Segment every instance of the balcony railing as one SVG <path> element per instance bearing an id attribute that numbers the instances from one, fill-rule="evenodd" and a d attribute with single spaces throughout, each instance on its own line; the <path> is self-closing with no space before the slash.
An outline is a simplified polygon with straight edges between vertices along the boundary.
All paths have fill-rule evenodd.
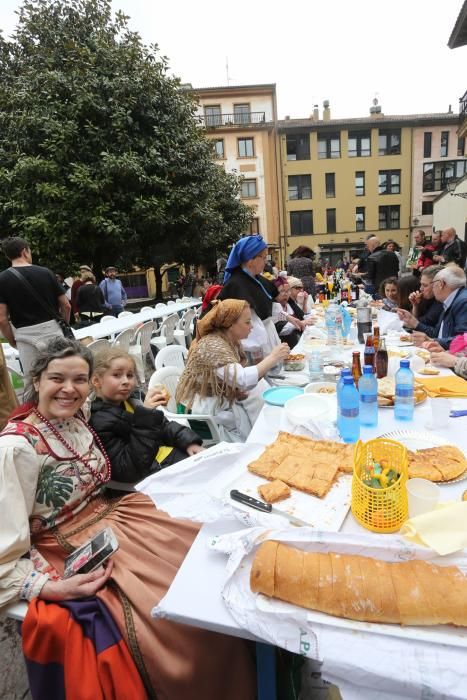
<path id="1" fill-rule="evenodd" d="M 266 122 L 265 116 L 265 112 L 247 112 L 243 113 L 223 114 L 215 114 L 205 115 L 200 118 L 206 128 L 211 128 L 227 126 L 248 126 L 256 124 L 261 124 Z"/>
<path id="2" fill-rule="evenodd" d="M 460 97 L 459 108 L 459 112 L 461 120 L 462 122 L 462 120 L 467 118 L 467 90 L 461 99 Z"/>

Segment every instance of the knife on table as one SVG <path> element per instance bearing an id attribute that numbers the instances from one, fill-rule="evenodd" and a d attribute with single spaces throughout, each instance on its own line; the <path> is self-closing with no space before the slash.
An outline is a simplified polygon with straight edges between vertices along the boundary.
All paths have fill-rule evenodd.
<path id="1" fill-rule="evenodd" d="M 449 415 L 451 416 L 449 417 L 457 417 L 466 416 L 467 414 L 467 410 L 451 410 Z"/>
<path id="2" fill-rule="evenodd" d="M 289 520 L 291 524 L 298 526 L 310 526 L 310 524 L 290 514 L 272 506 L 272 504 L 269 504 L 254 498 L 235 489 L 230 491 L 230 497 L 234 500 L 258 510 L 262 512 L 281 516 Z"/>

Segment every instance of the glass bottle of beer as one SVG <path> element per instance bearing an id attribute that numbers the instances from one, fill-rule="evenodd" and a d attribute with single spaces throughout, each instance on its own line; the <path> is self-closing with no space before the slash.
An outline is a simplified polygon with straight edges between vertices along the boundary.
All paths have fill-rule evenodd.
<path id="1" fill-rule="evenodd" d="M 364 364 L 372 366 L 375 371 L 375 352 L 373 335 L 368 334 L 366 340 L 364 351 Z"/>
<path id="2" fill-rule="evenodd" d="M 373 340 L 375 352 L 377 352 L 379 346 L 380 338 L 380 330 L 379 326 L 375 324 L 373 327 Z"/>
<path id="3" fill-rule="evenodd" d="M 376 374 L 377 378 L 382 378 L 387 376 L 388 368 L 388 353 L 386 348 L 385 339 L 381 337 L 379 344 L 376 354 Z"/>
<path id="4" fill-rule="evenodd" d="M 360 351 L 353 351 L 352 356 L 352 368 L 351 370 L 355 385 L 358 389 L 359 380 L 362 374 L 360 358 Z"/>

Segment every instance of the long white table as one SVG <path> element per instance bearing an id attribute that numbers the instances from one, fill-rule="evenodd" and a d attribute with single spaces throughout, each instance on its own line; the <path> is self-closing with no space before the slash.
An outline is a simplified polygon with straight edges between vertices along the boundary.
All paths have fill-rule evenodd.
<path id="1" fill-rule="evenodd" d="M 201 529 L 193 545 L 176 576 L 169 590 L 159 606 L 163 611 L 164 617 L 183 623 L 252 640 L 252 635 L 237 624 L 222 601 L 221 593 L 226 577 L 226 561 L 224 557 L 209 550 L 207 546 L 214 536 L 234 531 L 240 528 L 232 521 L 222 520 L 215 523 L 205 524 Z M 431 416 L 430 398 L 424 403 L 415 408 L 414 422 L 403 423 L 395 420 L 393 409 L 379 409 L 379 425 L 374 428 L 361 428 L 361 438 L 365 441 L 389 432 L 404 429 L 426 432 L 425 424 Z M 258 418 L 249 437 L 248 442 L 268 445 L 276 436 L 280 425 L 281 408 L 265 406 Z M 445 438 L 462 449 L 467 455 L 467 417 L 450 418 L 448 428 L 436 431 L 439 436 Z M 442 486 L 441 501 L 458 500 L 467 486 L 467 481 Z M 367 532 L 354 520 L 350 510 L 340 530 L 344 532 Z M 467 399 L 453 399 L 453 407 L 467 409 Z M 359 697 L 363 700 L 374 700 L 373 692 L 366 694 L 363 688 Z M 362 653 L 371 653 L 371 649 L 362 649 Z M 226 474 L 226 485 L 231 481 Z M 326 664 L 322 673 L 326 676 Z"/>
<path id="2" fill-rule="evenodd" d="M 109 336 L 113 336 L 135 326 L 145 322 L 162 318 L 171 314 L 183 312 L 188 309 L 200 306 L 202 302 L 198 299 L 192 299 L 191 301 L 172 304 L 168 305 L 166 309 L 158 309 L 154 308 L 143 311 L 104 322 L 99 322 L 73 331 L 76 339 L 80 340 L 86 337 L 91 337 L 95 340 Z"/>

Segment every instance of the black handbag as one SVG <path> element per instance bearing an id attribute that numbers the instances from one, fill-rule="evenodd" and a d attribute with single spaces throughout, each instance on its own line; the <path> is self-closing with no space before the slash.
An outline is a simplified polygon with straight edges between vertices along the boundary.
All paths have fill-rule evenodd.
<path id="1" fill-rule="evenodd" d="M 30 293 L 43 309 L 47 311 L 59 325 L 65 338 L 71 339 L 75 340 L 74 332 L 70 325 L 50 306 L 42 299 L 37 295 L 35 290 L 28 280 L 12 267 L 10 267 L 9 271 L 14 274 L 17 279 L 27 288 Z"/>

